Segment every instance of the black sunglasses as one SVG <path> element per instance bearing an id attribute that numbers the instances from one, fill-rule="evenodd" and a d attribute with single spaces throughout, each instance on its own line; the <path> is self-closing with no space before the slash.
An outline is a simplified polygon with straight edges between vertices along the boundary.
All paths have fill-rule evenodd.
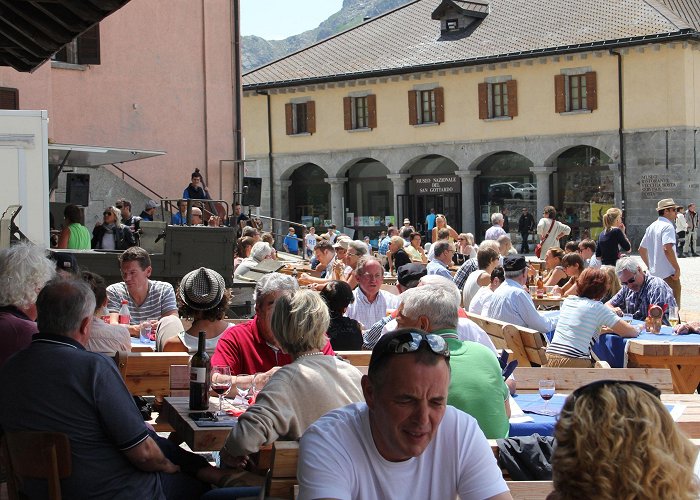
<path id="1" fill-rule="evenodd" d="M 623 285 L 627 285 L 631 284 L 636 281 L 636 273 L 635 276 L 634 276 L 628 280 L 624 280 L 626 281 L 621 280 L 621 284 Z"/>
<path id="2" fill-rule="evenodd" d="M 103 212 L 103 216 L 113 215 L 112 214 L 112 212 L 105 211 L 107 212 Z"/>
<path id="3" fill-rule="evenodd" d="M 433 353 L 437 354 L 449 359 L 450 355 L 449 348 L 444 338 L 436 334 L 427 334 L 415 332 L 406 332 L 395 337 L 385 344 L 380 352 L 376 353 L 381 356 L 388 353 L 397 354 L 401 354 L 415 352 L 420 349 L 421 344 L 425 342 Z"/>
<path id="4" fill-rule="evenodd" d="M 121 205 L 116 205 L 115 207 L 119 209 L 121 209 L 124 207 Z"/>
<path id="5" fill-rule="evenodd" d="M 654 386 L 646 383 L 637 381 L 611 380 L 599 380 L 580 387 L 572 393 L 574 400 L 584 394 L 593 393 L 603 387 L 613 385 L 632 385 L 642 389 L 658 398 L 661 396 L 661 391 Z"/>

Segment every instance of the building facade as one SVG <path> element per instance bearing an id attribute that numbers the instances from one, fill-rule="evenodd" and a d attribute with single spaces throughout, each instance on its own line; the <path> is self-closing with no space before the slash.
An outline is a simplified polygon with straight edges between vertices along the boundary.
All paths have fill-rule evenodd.
<path id="1" fill-rule="evenodd" d="M 56 59 L 42 65 L 32 73 L 20 73 L 10 68 L 0 68 L 0 107 L 20 109 L 47 109 L 49 114 L 49 136 L 53 142 L 164 151 L 167 155 L 124 164 L 122 168 L 131 178 L 112 167 L 90 170 L 90 203 L 86 217 L 88 227 L 102 218 L 102 209 L 124 195 L 133 200 L 136 215 L 143 209 L 143 202 L 151 197 L 180 198 L 195 168 L 201 170 L 213 197 L 231 200 L 235 185 L 233 126 L 234 92 L 232 61 L 233 19 L 230 0 L 209 0 L 198 2 L 186 0 L 133 0 L 57 53 Z M 61 178 L 55 201 L 63 201 L 65 180 Z"/>
<path id="2" fill-rule="evenodd" d="M 263 177 L 263 209 L 281 217 L 321 226 L 334 222 L 374 237 L 390 220 L 401 221 L 406 216 L 421 229 L 431 208 L 447 215 L 449 225 L 482 238 L 492 212 L 510 208 L 513 236 L 520 209 L 527 206 L 537 219 L 546 205 L 555 205 L 562 219 L 574 227 L 574 238 L 598 235 L 601 215 L 609 206 L 625 207 L 627 230 L 635 244 L 655 215 L 656 200 L 670 196 L 685 204 L 698 194 L 697 142 L 700 102 L 697 98 L 700 73 L 700 48 L 697 29 L 700 12 L 680 0 L 560 1 L 517 2 L 501 0 L 471 2 L 452 0 L 418 0 L 245 75 L 243 107 L 246 147 L 248 175 Z"/>

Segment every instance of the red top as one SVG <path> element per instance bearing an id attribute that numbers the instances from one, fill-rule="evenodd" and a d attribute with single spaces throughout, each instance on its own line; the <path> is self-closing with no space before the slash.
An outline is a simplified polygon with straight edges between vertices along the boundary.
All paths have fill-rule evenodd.
<path id="1" fill-rule="evenodd" d="M 215 351 L 211 359 L 211 366 L 228 365 L 231 369 L 232 374 L 254 374 L 258 372 L 265 372 L 276 366 L 283 366 L 291 363 L 292 359 L 290 355 L 284 353 L 280 350 L 272 347 L 258 335 L 257 316 L 250 321 L 232 326 L 225 330 L 217 343 Z M 323 349 L 323 353 L 329 355 L 336 355 L 328 341 Z"/>

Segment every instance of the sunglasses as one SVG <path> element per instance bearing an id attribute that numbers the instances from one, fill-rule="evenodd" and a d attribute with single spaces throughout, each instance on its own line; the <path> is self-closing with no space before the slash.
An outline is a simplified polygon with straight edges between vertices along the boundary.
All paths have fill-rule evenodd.
<path id="1" fill-rule="evenodd" d="M 655 386 L 642 382 L 637 381 L 609 380 L 600 380 L 580 387 L 572 393 L 574 400 L 584 394 L 594 393 L 598 390 L 603 387 L 614 385 L 631 385 L 640 388 L 658 398 L 661 396 L 661 391 Z"/>
<path id="2" fill-rule="evenodd" d="M 103 216 L 113 215 L 112 214 L 112 212 L 103 212 Z"/>
<path id="3" fill-rule="evenodd" d="M 121 209 L 124 207 L 121 205 L 116 205 L 115 207 L 119 209 Z"/>
<path id="4" fill-rule="evenodd" d="M 383 346 L 382 351 L 376 354 L 380 355 L 391 353 L 392 354 L 401 354 L 415 352 L 420 349 L 421 344 L 425 342 L 433 353 L 437 354 L 449 359 L 450 353 L 447 343 L 444 338 L 439 335 L 433 334 L 428 334 L 416 332 L 406 332 L 395 337 Z"/>

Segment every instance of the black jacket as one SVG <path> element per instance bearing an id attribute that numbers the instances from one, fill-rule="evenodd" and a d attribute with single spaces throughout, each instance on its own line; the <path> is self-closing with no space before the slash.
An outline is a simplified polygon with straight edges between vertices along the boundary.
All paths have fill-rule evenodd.
<path id="1" fill-rule="evenodd" d="M 125 250 L 128 248 L 136 245 L 135 239 L 133 234 L 129 227 L 125 226 L 122 226 L 115 229 L 115 250 Z M 102 239 L 105 233 L 105 227 L 102 225 L 98 225 L 93 231 L 93 237 L 91 243 L 91 247 L 94 249 L 102 249 Z"/>
<path id="2" fill-rule="evenodd" d="M 520 216 L 518 224 L 518 229 L 519 233 L 524 233 L 532 231 L 535 229 L 535 221 L 533 216 L 529 213 Z"/>

